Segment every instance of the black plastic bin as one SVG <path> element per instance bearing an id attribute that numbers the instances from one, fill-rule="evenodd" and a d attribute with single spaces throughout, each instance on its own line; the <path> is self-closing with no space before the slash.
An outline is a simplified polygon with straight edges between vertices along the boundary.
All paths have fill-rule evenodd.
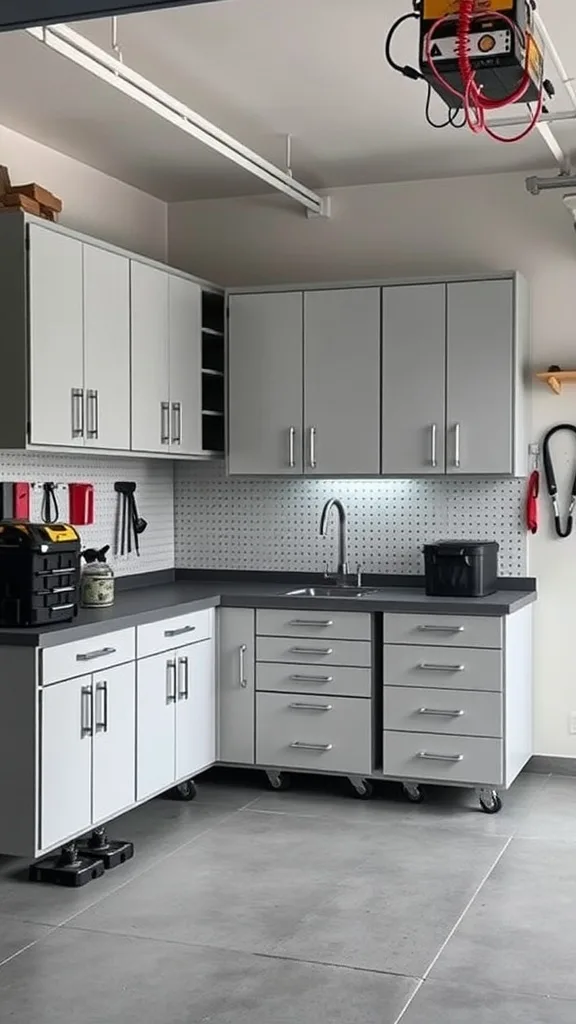
<path id="1" fill-rule="evenodd" d="M 446 541 L 424 546 L 426 594 L 430 596 L 473 597 L 478 598 L 494 593 L 498 588 L 498 543 L 494 541 Z"/>

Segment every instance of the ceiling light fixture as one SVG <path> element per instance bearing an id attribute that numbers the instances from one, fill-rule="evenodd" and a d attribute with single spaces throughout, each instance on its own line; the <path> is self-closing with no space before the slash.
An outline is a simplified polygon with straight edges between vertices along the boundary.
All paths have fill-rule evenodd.
<path id="1" fill-rule="evenodd" d="M 67 26 L 59 24 L 48 27 L 25 29 L 32 37 L 119 91 L 273 188 L 306 208 L 309 214 L 327 217 L 330 213 L 330 200 L 315 193 L 291 176 L 244 145 L 193 110 L 81 35 Z"/>

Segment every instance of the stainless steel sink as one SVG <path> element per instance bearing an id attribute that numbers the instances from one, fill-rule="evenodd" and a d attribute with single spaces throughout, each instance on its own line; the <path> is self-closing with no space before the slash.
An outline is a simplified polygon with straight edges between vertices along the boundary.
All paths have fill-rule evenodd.
<path id="1" fill-rule="evenodd" d="M 358 598 L 368 594 L 372 594 L 377 592 L 377 588 L 366 587 L 322 586 L 317 586 L 301 588 L 289 591 L 283 596 L 290 597 L 319 598 Z"/>

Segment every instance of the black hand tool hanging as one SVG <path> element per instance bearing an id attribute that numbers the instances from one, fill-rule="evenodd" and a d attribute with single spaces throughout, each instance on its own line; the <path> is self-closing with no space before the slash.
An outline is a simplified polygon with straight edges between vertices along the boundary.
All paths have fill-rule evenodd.
<path id="1" fill-rule="evenodd" d="M 120 555 L 131 554 L 133 539 L 136 555 L 140 555 L 139 537 L 145 530 L 148 524 L 138 513 L 135 495 L 136 483 L 122 481 L 114 483 L 115 491 L 121 495 L 120 518 Z"/>
<path id="2" fill-rule="evenodd" d="M 544 469 L 548 491 L 551 498 L 554 515 L 556 534 L 561 538 L 566 538 L 571 535 L 573 528 L 573 513 L 576 506 L 576 471 L 572 483 L 571 496 L 566 523 L 566 529 L 562 525 L 558 501 L 558 488 L 550 448 L 550 442 L 553 436 L 562 431 L 568 431 L 576 434 L 576 425 L 566 423 L 555 426 L 545 435 L 542 448 Z"/>
<path id="3" fill-rule="evenodd" d="M 46 482 L 42 484 L 43 495 L 42 499 L 41 514 L 42 521 L 46 524 L 54 524 L 58 522 L 60 514 L 58 501 L 56 495 L 56 484 L 53 482 Z"/>

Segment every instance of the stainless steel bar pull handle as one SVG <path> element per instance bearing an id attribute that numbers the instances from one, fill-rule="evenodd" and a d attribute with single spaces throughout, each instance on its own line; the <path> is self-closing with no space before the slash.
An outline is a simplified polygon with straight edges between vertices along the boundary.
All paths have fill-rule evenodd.
<path id="1" fill-rule="evenodd" d="M 332 705 L 328 704 L 324 705 L 310 704 L 298 702 L 294 702 L 289 705 L 290 709 L 297 710 L 308 710 L 318 712 L 328 712 L 333 709 Z"/>
<path id="2" fill-rule="evenodd" d="M 451 634 L 464 632 L 464 626 L 434 625 L 422 625 L 417 627 L 420 632 L 428 632 L 447 633 Z"/>
<path id="3" fill-rule="evenodd" d="M 163 635 L 167 638 L 171 638 L 186 634 L 192 632 L 196 630 L 195 626 L 188 625 L 186 626 L 174 629 L 165 630 Z"/>
<path id="4" fill-rule="evenodd" d="M 332 620 L 312 620 L 296 619 L 289 622 L 289 626 L 296 627 L 312 627 L 329 628 L 333 626 L 334 624 Z"/>
<path id="5" fill-rule="evenodd" d="M 189 661 L 187 656 L 178 658 L 178 700 L 188 700 L 189 696 Z"/>
<path id="6" fill-rule="evenodd" d="M 464 710 L 434 709 L 423 707 L 418 710 L 418 714 L 428 716 L 450 717 L 452 718 L 464 716 Z"/>
<path id="7" fill-rule="evenodd" d="M 95 697 L 96 701 L 96 709 L 95 732 L 108 732 L 108 683 L 105 681 L 96 685 Z M 98 698 L 100 694 L 102 696 L 101 707 L 101 714 L 99 714 L 98 703 Z"/>
<path id="8" fill-rule="evenodd" d="M 308 648 L 294 647 L 290 649 L 290 653 L 298 654 L 303 655 L 310 655 L 327 656 L 332 655 L 334 649 L 330 648 Z"/>
<path id="9" fill-rule="evenodd" d="M 177 688 L 176 675 L 176 662 L 174 658 L 166 661 L 166 703 L 169 704 L 176 703 L 177 697 L 176 692 Z"/>
<path id="10" fill-rule="evenodd" d="M 333 682 L 333 676 L 317 676 L 298 674 L 294 674 L 289 677 L 291 681 L 310 683 L 327 684 Z"/>
<path id="11" fill-rule="evenodd" d="M 295 741 L 290 744 L 290 748 L 319 752 L 327 752 L 333 749 L 333 745 L 329 743 L 327 744 L 318 744 Z"/>
<path id="12" fill-rule="evenodd" d="M 289 429 L 289 468 L 295 468 L 296 463 L 295 460 L 295 445 L 296 429 L 293 425 Z"/>
<path id="13" fill-rule="evenodd" d="M 457 763 L 463 760 L 464 755 L 460 754 L 449 755 L 447 754 L 437 754 L 424 751 L 420 751 L 417 756 L 421 759 L 452 763 Z"/>
<path id="14" fill-rule="evenodd" d="M 239 648 L 239 683 L 242 688 L 247 688 L 248 682 L 245 672 L 245 657 L 247 650 L 247 644 L 242 644 Z"/>
<path id="15" fill-rule="evenodd" d="M 457 665 L 425 663 L 421 663 L 418 667 L 418 670 L 438 672 L 452 672 L 457 673 L 465 671 L 465 665 Z"/>
<path id="16" fill-rule="evenodd" d="M 170 406 L 169 402 L 160 402 L 161 410 L 161 444 L 170 444 Z"/>
<path id="17" fill-rule="evenodd" d="M 84 420 L 83 397 L 84 392 L 82 388 L 71 388 L 71 414 L 72 438 L 82 437 L 84 432 Z"/>
<path id="18" fill-rule="evenodd" d="M 81 662 L 87 662 L 116 653 L 116 649 L 112 647 L 104 647 L 104 648 L 84 653 L 76 654 L 76 661 Z"/>
<path id="19" fill-rule="evenodd" d="M 460 423 L 456 423 L 454 429 L 454 464 L 455 468 L 460 468 L 461 464 L 461 427 Z"/>
<path id="20" fill-rule="evenodd" d="M 88 389 L 86 401 L 87 405 L 87 437 L 95 440 L 98 436 L 97 419 L 97 391 Z"/>
<path id="21" fill-rule="evenodd" d="M 437 424 L 435 423 L 431 425 L 431 464 L 432 468 L 437 468 L 438 463 L 437 460 Z"/>
<path id="22" fill-rule="evenodd" d="M 81 738 L 93 735 L 93 717 L 92 694 L 92 686 L 88 685 L 81 688 Z"/>
<path id="23" fill-rule="evenodd" d="M 180 402 L 172 402 L 172 443 L 175 444 L 180 445 L 182 441 L 181 432 L 182 434 L 182 407 Z"/>
<path id="24" fill-rule="evenodd" d="M 309 444 L 309 460 L 310 468 L 314 469 L 317 468 L 316 441 L 317 431 L 316 427 L 310 427 Z"/>

